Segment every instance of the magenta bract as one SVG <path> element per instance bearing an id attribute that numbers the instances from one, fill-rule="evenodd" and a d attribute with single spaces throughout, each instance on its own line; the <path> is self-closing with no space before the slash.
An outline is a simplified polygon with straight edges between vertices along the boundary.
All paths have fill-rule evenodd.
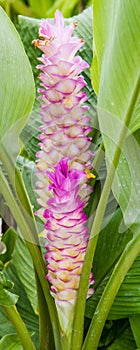
<path id="1" fill-rule="evenodd" d="M 36 214 L 45 220 L 45 226 L 47 242 L 46 247 L 47 251 L 46 256 L 48 272 L 47 278 L 51 285 L 51 293 L 55 299 L 56 304 L 62 329 L 67 335 L 70 331 L 73 318 L 75 303 L 83 264 L 88 241 L 88 229 L 86 225 L 87 217 L 83 210 L 92 188 L 87 184 L 86 168 L 90 170 L 91 166 L 91 157 L 94 153 L 89 149 L 91 138 L 88 136 L 91 130 L 89 123 L 90 119 L 86 114 L 88 107 L 84 104 L 87 100 L 86 92 L 82 90 L 86 84 L 81 72 L 89 66 L 80 56 L 74 56 L 85 41 L 75 36 L 72 36 L 74 29 L 77 24 L 71 24 L 65 27 L 62 14 L 57 10 L 53 26 L 48 20 L 42 20 L 39 31 L 40 40 L 34 40 L 34 44 L 43 52 L 38 68 L 42 71 L 40 74 L 41 86 L 39 90 L 40 94 L 42 123 L 44 124 L 40 128 L 39 143 L 40 149 L 36 156 L 37 156 L 38 179 L 37 184 L 38 202 L 41 208 Z M 88 296 L 93 295 L 93 289 L 89 288 Z M 93 278 L 91 273 L 89 284 L 93 284 Z"/>
<path id="2" fill-rule="evenodd" d="M 81 57 L 75 54 L 84 43 L 84 40 L 72 35 L 76 25 L 72 23 L 65 27 L 62 14 L 56 10 L 54 25 L 50 24 L 49 20 L 45 20 L 41 21 L 39 32 L 40 40 L 34 40 L 34 45 L 44 52 L 40 59 L 41 63 L 38 67 L 43 73 L 40 73 L 41 87 L 39 90 L 41 102 L 41 113 L 43 125 L 40 127 L 41 133 L 39 136 L 40 144 L 39 142 L 40 150 L 37 154 L 38 162 L 38 173 L 37 192 L 39 196 L 39 204 L 45 208 L 46 206 L 46 195 L 49 196 L 48 189 L 48 179 L 46 175 L 46 169 L 53 166 L 64 157 L 69 157 L 69 167 L 82 170 L 91 167 L 91 157 L 94 153 L 89 149 L 91 137 L 87 137 L 91 130 L 89 123 L 90 119 L 86 114 L 88 107 L 84 104 L 87 100 L 86 92 L 82 90 L 86 83 L 81 72 L 89 66 Z M 91 188 L 84 184 L 83 192 L 83 196 L 88 196 Z M 42 213 L 40 210 L 38 214 L 42 217 Z"/>

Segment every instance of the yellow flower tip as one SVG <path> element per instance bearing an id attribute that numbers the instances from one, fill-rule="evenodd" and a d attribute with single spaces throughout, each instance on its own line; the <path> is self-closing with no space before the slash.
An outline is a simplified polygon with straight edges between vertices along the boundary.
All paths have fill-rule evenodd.
<path id="1" fill-rule="evenodd" d="M 78 25 L 78 22 L 77 21 L 73 23 L 75 29 Z"/>
<path id="2" fill-rule="evenodd" d="M 85 171 L 87 178 L 87 179 L 96 178 L 96 176 L 87 168 L 86 167 Z"/>
<path id="3" fill-rule="evenodd" d="M 39 45 L 40 41 L 39 39 L 36 39 L 32 41 L 32 44 L 36 47 Z"/>

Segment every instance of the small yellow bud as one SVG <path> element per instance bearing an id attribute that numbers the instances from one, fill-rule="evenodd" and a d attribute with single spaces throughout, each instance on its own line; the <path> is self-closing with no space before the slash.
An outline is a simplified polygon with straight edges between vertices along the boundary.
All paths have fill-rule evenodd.
<path id="1" fill-rule="evenodd" d="M 88 180 L 89 179 L 97 177 L 91 172 L 90 171 L 87 167 L 85 170 L 85 172 Z"/>

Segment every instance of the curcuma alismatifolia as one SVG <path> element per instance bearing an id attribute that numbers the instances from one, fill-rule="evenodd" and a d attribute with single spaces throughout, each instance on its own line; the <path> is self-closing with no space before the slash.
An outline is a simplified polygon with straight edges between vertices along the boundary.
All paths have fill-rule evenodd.
<path id="1" fill-rule="evenodd" d="M 40 218 L 45 220 L 45 225 L 47 242 L 46 247 L 47 251 L 46 256 L 48 272 L 47 278 L 51 285 L 50 290 L 55 300 L 62 329 L 67 336 L 71 331 L 71 324 L 73 319 L 74 309 L 83 264 L 89 236 L 87 225 L 87 217 L 84 212 L 84 208 L 88 200 L 91 189 L 88 183 L 87 173 L 90 173 L 92 152 L 89 148 L 91 139 L 88 135 L 91 130 L 89 125 L 90 119 L 86 114 L 88 107 L 84 104 L 87 100 L 86 92 L 82 90 L 86 84 L 81 72 L 89 66 L 79 55 L 75 55 L 80 48 L 85 42 L 81 39 L 72 35 L 77 23 L 71 24 L 64 26 L 64 19 L 61 13 L 57 9 L 53 26 L 48 20 L 42 20 L 40 25 L 39 34 L 40 39 L 33 41 L 34 45 L 44 52 L 39 60 L 41 63 L 36 67 L 43 72 L 40 73 L 41 86 L 39 90 L 40 93 L 41 105 L 42 126 L 40 127 L 39 142 L 40 149 L 37 153 L 37 175 L 38 179 L 37 184 L 38 201 L 40 208 L 37 214 Z M 93 288 L 89 288 L 87 297 L 93 294 Z M 93 276 L 91 272 L 89 285 L 93 284 Z"/>

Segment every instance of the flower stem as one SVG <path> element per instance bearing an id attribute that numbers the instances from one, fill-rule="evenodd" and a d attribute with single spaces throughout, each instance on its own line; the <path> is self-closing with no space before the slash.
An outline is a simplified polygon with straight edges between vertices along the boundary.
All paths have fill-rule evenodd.
<path id="1" fill-rule="evenodd" d="M 48 320 L 50 320 L 50 315 L 49 314 L 47 305 L 41 285 L 37 273 L 36 275 L 37 291 L 38 297 L 39 315 L 39 335 L 40 344 L 39 349 L 42 350 L 55 350 L 54 339 L 51 323 L 50 321 L 48 323 Z"/>
<path id="2" fill-rule="evenodd" d="M 102 331 L 105 322 L 109 312 L 111 306 L 120 287 L 124 279 L 126 274 L 133 263 L 135 259 L 140 252 L 140 234 L 138 233 L 127 245 L 114 269 L 112 274 L 107 284 L 100 300 L 95 311 L 89 330 L 83 346 L 81 350 L 96 350 L 98 346 L 99 341 Z"/>
<path id="3" fill-rule="evenodd" d="M 91 231 L 89 242 L 86 253 L 85 260 L 81 277 L 77 300 L 76 304 L 74 321 L 71 348 L 72 350 L 76 349 L 77 350 L 81 349 L 83 337 L 84 319 L 85 306 L 87 293 L 89 281 L 90 272 L 92 267 L 92 263 L 96 247 L 101 226 L 105 211 L 110 191 L 115 174 L 115 171 L 117 167 L 121 153 L 122 146 L 127 132 L 127 128 L 130 122 L 138 96 L 140 89 L 140 77 L 138 77 L 133 90 L 132 95 L 129 106 L 124 119 L 124 123 L 119 137 L 118 143 L 116 146 L 112 162 L 109 167 L 108 172 L 102 193 L 98 206 L 93 225 Z"/>
<path id="4" fill-rule="evenodd" d="M 23 321 L 18 312 L 16 307 L 14 306 L 12 306 L 8 307 L 4 306 L 1 308 L 3 308 L 7 315 L 10 320 L 14 326 L 18 334 L 22 345 L 24 350 L 34 350 L 36 349 L 34 344 L 33 343 L 30 335 Z"/>

